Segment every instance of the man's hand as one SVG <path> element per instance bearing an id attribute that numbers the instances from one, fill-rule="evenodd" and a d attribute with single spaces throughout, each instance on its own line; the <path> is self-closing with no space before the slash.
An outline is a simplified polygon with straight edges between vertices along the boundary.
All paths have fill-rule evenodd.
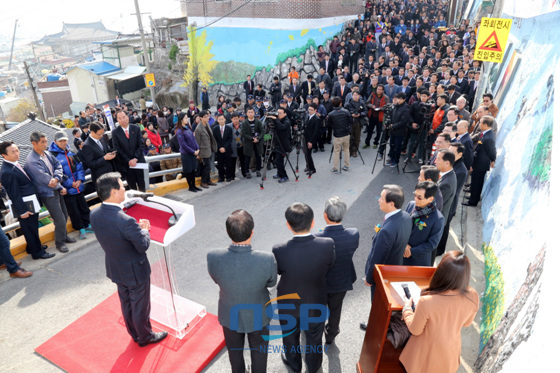
<path id="1" fill-rule="evenodd" d="M 258 137 L 254 137 L 253 140 L 254 143 L 258 143 L 259 141 Z"/>
<path id="2" fill-rule="evenodd" d="M 411 246 L 409 245 L 407 245 L 404 252 L 403 257 L 408 258 L 411 256 Z"/>
<path id="3" fill-rule="evenodd" d="M 352 117 L 357 118 L 361 116 L 358 114 L 352 114 Z"/>
<path id="4" fill-rule="evenodd" d="M 226 149 L 225 151 L 225 148 L 221 147 L 220 149 L 219 147 L 219 152 L 221 153 L 225 153 Z"/>
<path id="5" fill-rule="evenodd" d="M 135 167 L 137 163 L 137 159 L 135 158 L 131 159 L 128 163 L 130 168 L 131 167 Z"/>
<path id="6" fill-rule="evenodd" d="M 367 282 L 367 280 L 364 281 L 364 282 L 366 286 L 367 286 L 371 287 L 372 285 Z"/>
<path id="7" fill-rule="evenodd" d="M 58 179 L 54 178 L 52 178 L 49 183 L 48 186 L 51 188 L 53 188 L 58 185 L 59 182 Z"/>
<path id="8" fill-rule="evenodd" d="M 493 168 L 495 167 L 495 162 L 493 162 L 495 161 L 491 162 L 490 167 Z"/>
<path id="9" fill-rule="evenodd" d="M 105 154 L 103 158 L 107 161 L 112 160 L 116 157 L 116 152 L 113 152 Z"/>
<path id="10" fill-rule="evenodd" d="M 62 188 L 60 191 L 61 196 L 62 195 L 66 195 L 67 193 L 67 192 L 66 188 Z"/>
<path id="11" fill-rule="evenodd" d="M 195 156 L 198 156 L 200 151 L 201 150 L 196 150 L 194 153 Z"/>
<path id="12" fill-rule="evenodd" d="M 33 215 L 33 213 L 29 211 L 24 214 L 19 216 L 23 219 L 26 219 L 27 218 L 31 215 Z"/>
<path id="13" fill-rule="evenodd" d="M 139 226 L 142 228 L 140 229 L 145 229 L 150 230 L 150 223 L 148 219 L 140 219 L 139 222 Z"/>
<path id="14" fill-rule="evenodd" d="M 418 129 L 419 127 L 417 123 L 412 123 L 413 130 L 414 129 Z"/>
<path id="15" fill-rule="evenodd" d="M 309 142 L 307 143 L 308 149 L 312 149 L 312 145 L 313 147 L 312 143 Z"/>

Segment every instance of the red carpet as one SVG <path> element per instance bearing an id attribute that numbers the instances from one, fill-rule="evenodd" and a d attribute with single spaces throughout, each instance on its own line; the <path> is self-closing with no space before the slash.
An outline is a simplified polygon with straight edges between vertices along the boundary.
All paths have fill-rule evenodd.
<path id="1" fill-rule="evenodd" d="M 150 238 L 155 241 L 162 243 L 164 239 L 165 234 L 169 228 L 169 224 L 168 223 L 169 219 L 173 214 L 170 212 L 159 210 L 142 205 L 138 204 L 131 206 L 131 208 L 127 209 L 126 214 L 133 217 L 138 221 L 141 219 L 146 219 L 150 220 Z"/>
<path id="2" fill-rule="evenodd" d="M 208 314 L 197 326 L 200 330 L 193 330 L 181 341 L 170 334 L 162 343 L 141 347 L 132 341 L 126 330 L 122 316 L 117 292 L 115 293 L 36 349 L 35 351 L 66 371 L 73 372 L 200 372 L 225 345 L 222 328 L 219 324 L 216 315 Z M 156 322 L 152 322 L 155 331 L 161 330 Z"/>

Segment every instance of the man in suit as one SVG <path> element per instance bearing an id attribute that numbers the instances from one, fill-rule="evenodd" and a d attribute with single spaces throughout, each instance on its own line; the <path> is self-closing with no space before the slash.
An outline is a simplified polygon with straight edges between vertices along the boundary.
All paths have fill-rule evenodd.
<path id="1" fill-rule="evenodd" d="M 306 161 L 306 167 L 305 172 L 310 176 L 316 172 L 312 156 L 312 148 L 317 146 L 317 142 L 319 138 L 319 130 L 322 125 L 323 121 L 317 114 L 318 105 L 314 103 L 310 103 L 308 109 L 308 116 L 304 125 L 303 132 L 305 143 L 306 148 L 304 150 Z"/>
<path id="2" fill-rule="evenodd" d="M 251 79 L 251 75 L 247 75 L 247 80 L 244 82 L 243 87 L 245 91 L 246 97 L 250 96 L 248 95 L 253 95 L 255 87 L 255 85 L 253 81 Z"/>
<path id="3" fill-rule="evenodd" d="M 316 83 L 320 88 L 320 83 L 322 82 L 324 83 L 324 87 L 322 88 L 330 88 L 332 85 L 332 80 L 330 76 L 330 75 L 325 72 L 324 68 L 320 68 L 319 73 L 319 74 L 316 79 Z M 318 96 L 322 98 L 322 93 Z M 317 92 L 318 89 L 315 89 L 314 92 Z"/>
<path id="4" fill-rule="evenodd" d="M 340 331 L 339 327 L 343 301 L 347 291 L 353 290 L 352 284 L 355 282 L 357 278 L 352 258 L 359 245 L 359 233 L 357 229 L 353 228 L 344 228 L 342 224 L 343 217 L 346 213 L 347 209 L 345 202 L 337 196 L 329 198 L 326 202 L 323 216 L 327 225 L 324 230 L 314 235 L 317 237 L 327 237 L 333 239 L 335 246 L 335 261 L 333 266 L 327 274 L 327 298 L 330 315 L 325 330 L 325 339 L 327 344 L 331 344 Z"/>
<path id="5" fill-rule="evenodd" d="M 301 94 L 304 100 L 308 95 L 313 95 L 316 85 L 315 87 L 315 83 L 313 80 L 313 75 L 309 74 L 308 76 L 307 74 L 307 81 L 301 84 Z"/>
<path id="6" fill-rule="evenodd" d="M 455 156 L 453 152 L 448 149 L 443 149 L 438 152 L 435 164 L 440 172 L 440 178 L 437 183 L 443 198 L 443 204 L 442 213 L 445 219 L 446 226 L 444 228 L 444 232 L 449 230 L 450 216 L 451 209 L 457 190 L 457 178 L 453 168 L 455 161 Z M 438 249 L 432 253 L 432 266 L 435 261 L 435 257 L 444 253 L 445 251 L 445 246 L 438 246 Z"/>
<path id="7" fill-rule="evenodd" d="M 31 206 L 30 200 L 35 199 L 39 203 L 34 185 L 30 177 L 24 170 L 19 163 L 19 159 L 20 153 L 18 147 L 11 141 L 5 141 L 0 144 L 0 153 L 4 159 L 0 173 L 2 186 L 4 187 L 12 204 L 11 209 L 14 217 L 18 219 L 23 234 L 26 242 L 26 252 L 32 255 L 32 259 L 48 259 L 56 256 L 45 251 L 48 246 L 42 246 L 38 232 L 38 210 Z"/>
<path id="8" fill-rule="evenodd" d="M 288 92 L 292 94 L 295 99 L 296 102 L 300 102 L 301 88 L 302 87 L 298 84 L 298 80 L 297 78 L 293 78 L 291 83 L 288 89 Z"/>
<path id="9" fill-rule="evenodd" d="M 216 143 L 217 150 L 215 154 L 215 158 L 217 161 L 217 167 L 219 175 L 219 179 L 218 182 L 224 182 L 226 179 L 226 175 L 230 174 L 229 167 L 229 159 L 231 156 L 232 150 L 231 145 L 233 137 L 232 127 L 226 126 L 226 120 L 224 114 L 219 114 L 217 119 L 218 125 L 213 127 L 212 130 Z M 231 180 L 228 176 L 226 181 L 230 182 Z"/>
<path id="10" fill-rule="evenodd" d="M 268 252 L 253 250 L 251 244 L 253 234 L 254 222 L 252 217 L 246 210 L 236 210 L 226 219 L 226 230 L 232 241 L 228 249 L 218 249 L 210 251 L 207 255 L 208 272 L 213 280 L 220 288 L 218 319 L 223 328 L 226 345 L 233 373 L 245 373 L 246 369 L 243 354 L 246 334 L 251 350 L 251 372 L 266 372 L 268 354 L 261 351 L 268 345 L 268 341 L 262 337 L 269 335 L 268 326 L 270 319 L 264 312 L 260 324 L 251 309 L 240 309 L 235 320 L 230 319 L 232 307 L 242 304 L 260 304 L 264 310 L 270 299 L 268 288 L 273 287 L 277 281 L 277 267 L 274 255 Z"/>
<path id="11" fill-rule="evenodd" d="M 306 304 L 317 304 L 326 305 L 328 300 L 327 291 L 327 273 L 333 265 L 335 260 L 334 242 L 331 238 L 315 237 L 309 233 L 314 224 L 313 211 L 308 205 L 301 203 L 294 203 L 284 212 L 288 228 L 294 235 L 293 239 L 284 244 L 275 245 L 272 250 L 277 262 L 278 272 L 281 276 L 277 289 L 277 297 L 290 294 L 297 293 L 300 299 L 294 299 L 278 300 L 278 304 L 286 304 L 295 305 L 295 309 L 282 309 L 277 312 L 281 314 L 288 314 L 296 319 L 295 331 L 283 338 L 283 343 L 286 347 L 286 352 L 281 355 L 283 362 L 296 372 L 302 372 L 302 359 L 301 354 L 295 346 L 301 345 L 300 336 L 300 306 Z M 305 353 L 305 361 L 308 372 L 316 373 L 321 367 L 323 357 L 321 352 L 313 352 L 321 343 L 325 321 L 321 322 L 310 322 L 307 330 L 303 330 L 307 346 L 312 346 L 309 353 Z M 310 317 L 328 317 L 321 310 L 313 309 L 309 311 Z"/>
<path id="12" fill-rule="evenodd" d="M 346 97 L 350 92 L 350 88 L 346 85 L 346 80 L 343 75 L 340 75 L 338 80 L 340 85 L 334 89 L 332 93 L 332 97 L 339 97 L 344 101 Z"/>
<path id="13" fill-rule="evenodd" d="M 495 136 L 492 130 L 494 123 L 494 118 L 490 116 L 483 116 L 480 121 L 480 125 L 481 135 L 474 153 L 471 176 L 470 197 L 468 202 L 462 204 L 468 206 L 476 206 L 479 202 L 484 183 L 486 172 L 492 168 L 496 159 L 496 153 Z"/>
<path id="14" fill-rule="evenodd" d="M 437 185 L 430 181 L 424 181 L 417 184 L 415 188 L 414 197 L 415 199 L 408 204 L 405 210 L 410 214 L 413 223 L 410 237 L 404 253 L 403 265 L 418 266 L 430 266 L 432 253 L 436 248 L 441 238 L 445 223 L 445 219 L 435 204 L 435 196 L 438 191 Z"/>
<path id="15" fill-rule="evenodd" d="M 468 80 L 464 76 L 465 72 L 462 69 L 458 71 L 457 81 L 457 85 L 456 90 L 461 94 L 468 94 L 469 92 L 469 84 Z"/>
<path id="16" fill-rule="evenodd" d="M 123 316 L 127 330 L 132 338 L 140 347 L 159 342 L 168 336 L 166 332 L 153 333 L 150 321 L 150 280 L 151 268 L 146 253 L 150 245 L 150 222 L 146 219 L 140 219 L 138 224 L 135 218 L 127 215 L 123 212 L 121 204 L 125 199 L 125 189 L 118 172 L 110 172 L 101 176 L 97 181 L 97 189 L 98 195 L 102 202 L 101 206 L 91 212 L 91 224 L 96 237 L 105 253 L 105 262 L 107 277 L 117 284 L 118 292 Z"/>
<path id="17" fill-rule="evenodd" d="M 329 54 L 325 54 L 325 57 L 323 61 L 319 63 L 320 68 L 323 68 L 326 73 L 332 78 L 335 70 L 335 65 L 336 63 L 331 60 Z"/>
<path id="18" fill-rule="evenodd" d="M 111 151 L 103 137 L 104 133 L 104 129 L 102 124 L 98 122 L 93 122 L 90 126 L 90 134 L 84 143 L 82 148 L 83 160 L 87 166 L 91 170 L 92 184 L 96 186 L 96 180 L 103 174 L 114 171 L 112 161 L 116 156 L 116 151 Z"/>
<path id="19" fill-rule="evenodd" d="M 462 156 L 463 162 L 468 171 L 471 168 L 473 160 L 473 142 L 471 137 L 468 131 L 469 125 L 468 121 L 464 120 L 460 120 L 457 125 L 457 135 L 456 142 L 463 144 L 464 150 Z"/>
<path id="20" fill-rule="evenodd" d="M 381 226 L 376 228 L 377 233 L 373 238 L 371 251 L 368 257 L 365 269 L 365 284 L 371 287 L 371 300 L 373 301 L 375 289 L 374 278 L 375 264 L 403 265 L 403 255 L 407 244 L 408 244 L 412 228 L 412 221 L 409 214 L 401 210 L 404 200 L 404 192 L 402 187 L 397 185 L 384 185 L 378 202 L 381 211 L 385 213 L 384 221 Z M 363 330 L 367 330 L 367 323 L 362 322 L 359 327 Z"/>
<path id="21" fill-rule="evenodd" d="M 117 115 L 119 126 L 112 131 L 112 140 L 114 149 L 117 153 L 116 165 L 117 170 L 126 178 L 128 184 L 128 188 L 144 192 L 146 189 L 143 170 L 134 168 L 139 163 L 146 163 L 143 153 L 144 145 L 140 129 L 136 124 L 129 124 L 129 119 L 124 112 L 120 111 Z"/>
<path id="22" fill-rule="evenodd" d="M 460 93 L 456 91 L 456 86 L 453 84 L 449 84 L 447 87 L 448 92 L 449 102 L 451 105 L 455 105 L 457 104 L 457 100 L 461 97 L 461 94 Z"/>
<path id="23" fill-rule="evenodd" d="M 65 243 L 75 243 L 77 240 L 68 237 L 66 228 L 68 217 L 67 209 L 63 199 L 67 192 L 62 183 L 64 174 L 60 163 L 57 158 L 53 156 L 47 151 L 48 147 L 47 137 L 44 133 L 36 131 L 31 133 L 30 138 L 33 149 L 28 155 L 24 169 L 31 179 L 42 202 L 49 212 L 54 223 L 55 229 L 55 244 L 57 249 L 63 253 L 67 253 L 68 249 Z M 69 139 L 64 132 L 60 132 L 55 136 L 55 140 Z"/>

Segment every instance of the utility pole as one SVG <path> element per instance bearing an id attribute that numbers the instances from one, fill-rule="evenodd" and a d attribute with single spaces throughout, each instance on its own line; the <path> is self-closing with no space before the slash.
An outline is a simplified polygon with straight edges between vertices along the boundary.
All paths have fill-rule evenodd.
<path id="1" fill-rule="evenodd" d="M 11 70 L 13 54 L 15 39 L 16 32 L 18 20 L 16 18 L 15 22 L 13 35 L 11 49 L 9 64 L 8 70 Z"/>
<path id="2" fill-rule="evenodd" d="M 42 121 L 46 121 L 44 113 L 39 101 L 34 84 L 33 80 L 29 72 L 29 69 L 26 61 L 24 61 L 24 66 L 28 79 L 29 84 L 32 91 L 33 97 L 37 108 L 39 112 L 39 115 Z"/>
<path id="3" fill-rule="evenodd" d="M 146 67 L 146 71 L 148 74 L 151 73 L 151 65 L 149 59 L 148 49 L 147 49 L 144 31 L 142 23 L 141 15 L 139 7 L 138 0 L 134 0 L 135 6 L 138 25 L 141 37 L 142 47 L 143 49 L 144 59 Z M 157 107 L 155 101 L 155 88 L 151 86 L 149 88 L 152 101 L 152 105 L 155 109 Z"/>

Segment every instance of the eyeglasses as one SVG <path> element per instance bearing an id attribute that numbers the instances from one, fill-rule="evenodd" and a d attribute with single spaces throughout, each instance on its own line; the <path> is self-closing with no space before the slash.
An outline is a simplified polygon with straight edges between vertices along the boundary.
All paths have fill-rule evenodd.
<path id="1" fill-rule="evenodd" d="M 425 197 L 417 195 L 417 194 L 413 192 L 414 193 L 412 193 L 415 198 L 416 199 L 420 200 L 420 201 L 425 199 Z"/>

